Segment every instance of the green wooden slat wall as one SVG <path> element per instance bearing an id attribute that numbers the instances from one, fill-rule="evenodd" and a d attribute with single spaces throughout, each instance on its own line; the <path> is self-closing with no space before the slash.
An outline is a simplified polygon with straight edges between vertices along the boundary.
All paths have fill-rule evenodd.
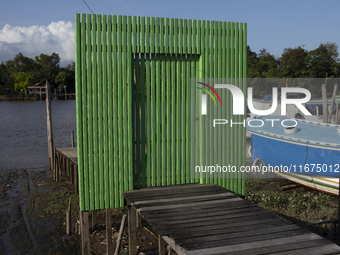
<path id="1" fill-rule="evenodd" d="M 119 207 L 125 205 L 121 192 L 141 187 L 181 184 L 198 182 L 205 183 L 215 183 L 232 191 L 237 194 L 244 195 L 244 177 L 239 174 L 233 178 L 218 178 L 212 179 L 190 178 L 190 123 L 190 78 L 246 78 L 246 23 L 241 23 L 142 17 L 80 14 L 76 14 L 75 32 L 78 159 L 80 207 L 82 211 Z M 226 163 L 241 166 L 245 161 L 245 127 L 240 126 L 220 135 L 233 150 L 221 156 Z M 231 97 L 223 111 L 235 121 L 241 121 L 241 116 L 231 116 L 232 100 Z M 239 87 L 245 92 L 246 86 L 244 81 Z M 209 139 L 209 133 L 204 139 Z"/>

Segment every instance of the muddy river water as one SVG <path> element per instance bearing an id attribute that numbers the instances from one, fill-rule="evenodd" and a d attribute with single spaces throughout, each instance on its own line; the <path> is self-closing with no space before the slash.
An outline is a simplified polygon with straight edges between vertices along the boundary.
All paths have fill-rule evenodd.
<path id="1" fill-rule="evenodd" d="M 49 194 L 60 189 L 59 185 L 51 184 L 51 176 L 48 166 L 46 118 L 46 106 L 45 101 L 13 102 L 1 101 L 0 106 L 0 254 L 68 254 L 58 243 L 63 238 L 58 238 L 58 221 L 44 214 L 43 209 L 47 204 L 46 198 Z M 71 147 L 71 130 L 76 133 L 76 105 L 74 100 L 67 101 L 52 101 L 52 117 L 54 137 L 55 147 Z"/>

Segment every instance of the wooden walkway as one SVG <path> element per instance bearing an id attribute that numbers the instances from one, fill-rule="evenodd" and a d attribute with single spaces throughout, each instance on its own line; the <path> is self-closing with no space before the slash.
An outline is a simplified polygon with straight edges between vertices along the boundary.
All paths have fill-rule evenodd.
<path id="1" fill-rule="evenodd" d="M 252 254 L 309 254 L 340 254 L 340 247 L 330 241 L 299 227 L 271 212 L 236 196 L 224 189 L 215 185 L 188 184 L 190 185 L 182 185 L 147 188 L 123 192 L 124 196 L 128 203 L 129 235 L 129 246 L 130 254 L 136 254 L 136 224 L 138 225 L 139 213 L 159 234 L 159 248 L 160 254 L 165 254 L 164 241 L 175 251 L 179 254 L 193 255 L 218 254 L 241 255 Z"/>
<path id="2" fill-rule="evenodd" d="M 55 158 L 56 157 L 55 163 L 56 161 L 55 170 L 56 168 L 55 175 L 55 180 L 58 181 L 63 177 L 70 181 L 71 184 L 74 184 L 74 188 L 76 193 L 78 193 L 78 165 L 77 148 L 75 147 L 72 147 L 68 148 L 56 148 Z"/>

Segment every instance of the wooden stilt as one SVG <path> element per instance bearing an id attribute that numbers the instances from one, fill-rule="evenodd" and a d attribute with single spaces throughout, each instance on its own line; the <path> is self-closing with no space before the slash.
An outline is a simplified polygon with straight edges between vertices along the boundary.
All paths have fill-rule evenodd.
<path id="1" fill-rule="evenodd" d="M 106 244 L 107 254 L 112 254 L 113 252 L 112 234 L 112 209 L 106 209 L 106 237 L 107 241 Z"/>
<path id="2" fill-rule="evenodd" d="M 69 200 L 69 204 L 68 211 L 66 213 L 66 235 L 71 235 L 71 197 Z"/>
<path id="3" fill-rule="evenodd" d="M 126 214 L 125 213 L 122 217 L 120 228 L 117 240 L 115 251 L 114 255 L 118 255 L 119 253 L 120 246 L 123 233 L 125 225 L 126 218 Z"/>
<path id="4" fill-rule="evenodd" d="M 129 204 L 128 209 L 128 226 L 129 244 L 129 255 L 135 255 L 137 254 L 136 245 L 136 213 L 135 209 L 131 206 Z"/>
<path id="5" fill-rule="evenodd" d="M 75 146 L 74 141 L 74 131 L 72 131 L 71 134 L 71 141 L 72 147 L 75 147 L 74 144 Z"/>
<path id="6" fill-rule="evenodd" d="M 166 250 L 166 243 L 163 239 L 161 235 L 158 235 L 158 251 L 159 255 L 164 255 Z"/>
<path id="7" fill-rule="evenodd" d="M 75 188 L 75 192 L 77 195 L 79 190 L 78 181 L 78 167 L 75 163 L 74 168 L 74 180 Z"/>
<path id="8" fill-rule="evenodd" d="M 93 232 L 97 224 L 97 214 L 96 210 L 93 210 L 91 211 L 92 215 L 92 227 L 91 229 Z"/>
<path id="9" fill-rule="evenodd" d="M 142 227 L 142 218 L 140 214 L 136 211 L 136 227 L 138 228 Z"/>
<path id="10" fill-rule="evenodd" d="M 90 255 L 90 248 L 89 229 L 89 225 L 88 212 L 84 211 L 81 211 L 80 215 L 81 215 L 80 223 L 81 225 L 81 245 L 82 255 Z"/>

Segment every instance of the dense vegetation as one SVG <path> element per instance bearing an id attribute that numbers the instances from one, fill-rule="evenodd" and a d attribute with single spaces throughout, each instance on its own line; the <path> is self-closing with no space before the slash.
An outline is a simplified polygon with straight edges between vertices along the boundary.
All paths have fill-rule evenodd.
<path id="1" fill-rule="evenodd" d="M 248 45 L 247 50 L 247 78 L 325 78 L 327 73 L 329 78 L 340 78 L 340 63 L 338 50 L 338 46 L 334 43 L 329 42 L 327 43 L 321 43 L 317 49 L 309 51 L 300 46 L 295 48 L 285 48 L 281 56 L 277 58 L 264 49 L 260 50 L 259 54 L 252 51 Z M 58 54 L 54 53 L 50 55 L 41 54 L 32 59 L 20 53 L 15 56 L 13 60 L 9 60 L 0 64 L 0 95 L 6 91 L 12 93 L 20 92 L 25 93 L 27 90 L 27 86 L 43 83 L 47 80 L 52 84 L 52 92 L 55 87 L 58 91 L 62 91 L 66 85 L 67 91 L 74 92 L 75 78 L 74 70 L 75 66 L 73 62 L 65 67 L 60 67 L 60 58 Z M 247 85 L 254 87 L 254 97 L 261 97 L 265 94 L 272 94 L 271 88 L 275 85 L 269 84 L 256 86 L 252 84 Z M 321 84 L 316 84 L 309 88 L 313 97 L 321 97 Z M 333 90 L 331 84 L 328 89 L 330 95 Z"/>
<path id="2" fill-rule="evenodd" d="M 328 78 L 340 78 L 340 63 L 338 50 L 338 46 L 334 43 L 327 42 L 329 43 L 321 43 L 317 49 L 309 51 L 305 50 L 300 46 L 293 49 L 291 48 L 285 48 L 280 58 L 276 58 L 264 49 L 260 50 L 259 54 L 252 51 L 248 45 L 247 50 L 247 78 L 325 78 L 327 72 Z M 256 87 L 256 91 L 253 85 L 251 85 L 254 89 L 254 97 L 261 97 L 265 94 L 272 94 L 270 83 L 267 86 L 262 84 L 262 86 Z M 312 92 L 312 98 L 321 97 L 321 84 L 316 83 L 307 88 Z M 328 94 L 331 95 L 334 87 L 330 85 L 328 89 Z"/>
<path id="3" fill-rule="evenodd" d="M 20 92 L 25 93 L 27 92 L 27 87 L 40 83 L 44 84 L 47 79 L 50 83 L 53 92 L 55 87 L 58 91 L 64 91 L 65 85 L 68 92 L 74 92 L 75 80 L 75 73 L 74 75 L 75 66 L 73 62 L 65 67 L 60 67 L 60 56 L 56 53 L 52 53 L 51 55 L 41 54 L 33 59 L 25 56 L 21 53 L 19 53 L 11 60 L 6 61 L 6 63 L 2 62 L 0 65 L 0 94 L 6 93 L 16 93 Z"/>

